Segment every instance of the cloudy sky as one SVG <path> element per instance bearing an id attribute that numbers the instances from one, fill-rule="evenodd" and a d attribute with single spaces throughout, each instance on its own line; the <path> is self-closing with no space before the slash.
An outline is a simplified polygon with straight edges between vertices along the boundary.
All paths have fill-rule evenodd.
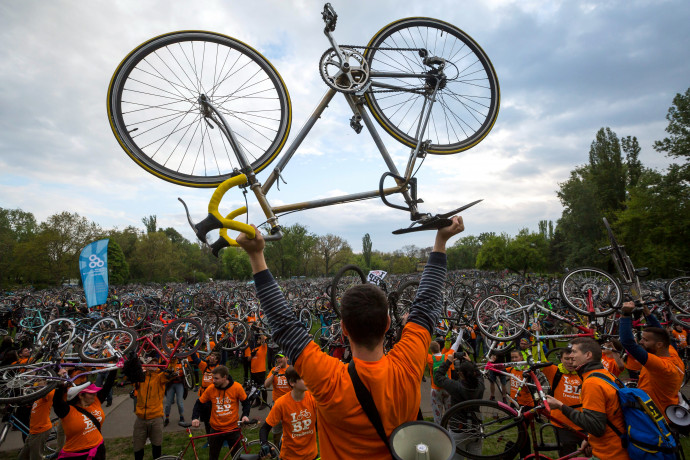
<path id="1" fill-rule="evenodd" d="M 554 192 L 575 166 L 586 162 L 589 146 L 599 128 L 609 125 L 619 136 L 636 135 L 642 147 L 641 159 L 646 166 L 664 168 L 670 161 L 652 149 L 653 142 L 664 137 L 665 116 L 674 95 L 690 87 L 690 1 L 534 1 L 526 0 L 458 1 L 334 1 L 339 18 L 335 35 L 340 43 L 364 45 L 383 26 L 401 17 L 426 16 L 445 20 L 464 30 L 481 45 L 494 64 L 501 86 L 501 107 L 497 123 L 486 139 L 471 150 L 450 156 L 429 156 L 419 173 L 419 196 L 424 199 L 423 212 L 444 212 L 482 197 L 485 201 L 464 214 L 468 235 L 488 231 L 515 233 L 522 227 L 536 228 L 539 219 L 557 219 L 563 210 Z M 318 59 L 329 45 L 322 33 L 321 1 L 220 1 L 21 0 L 0 2 L 0 207 L 32 211 L 39 221 L 61 211 L 77 212 L 107 228 L 131 225 L 142 228 L 141 217 L 156 214 L 159 227 L 173 227 L 193 239 L 177 197 L 185 198 L 197 220 L 205 216 L 211 190 L 177 186 L 157 178 L 140 168 L 123 152 L 112 133 L 106 115 L 106 94 L 111 75 L 124 56 L 146 39 L 169 31 L 198 29 L 222 32 L 252 45 L 270 59 L 288 85 L 293 106 L 292 138 L 326 90 L 318 72 Z M 277 204 L 375 189 L 385 166 L 369 136 L 356 134 L 348 127 L 348 108 L 338 95 L 283 174 L 287 183 L 268 197 Z M 299 222 L 317 234 L 334 233 L 345 237 L 356 251 L 361 251 L 361 237 L 369 232 L 375 249 L 392 250 L 407 244 L 429 245 L 433 236 L 427 232 L 395 237 L 389 232 L 409 224 L 407 215 L 373 200 L 292 214 L 280 220 L 284 226 Z M 408 151 L 381 130 L 384 141 L 402 170 Z M 230 192 L 222 202 L 221 213 L 243 204 L 241 192 Z M 250 196 L 250 221 L 257 224 L 265 220 Z"/>

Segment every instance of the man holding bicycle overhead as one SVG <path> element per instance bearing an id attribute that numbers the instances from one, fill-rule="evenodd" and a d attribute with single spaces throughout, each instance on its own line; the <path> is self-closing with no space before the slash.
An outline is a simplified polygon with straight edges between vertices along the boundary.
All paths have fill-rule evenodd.
<path id="1" fill-rule="evenodd" d="M 623 346 L 642 366 L 637 387 L 645 391 L 658 407 L 662 414 L 666 417 L 665 411 L 668 406 L 678 404 L 678 393 L 682 385 L 685 370 L 685 366 L 675 350 L 670 345 L 670 337 L 668 332 L 662 328 L 657 318 L 644 305 L 644 314 L 648 327 L 643 329 L 642 336 L 639 345 L 635 341 L 632 330 L 632 314 L 636 304 L 632 302 L 625 302 L 622 308 L 619 329 L 620 341 Z"/>
<path id="2" fill-rule="evenodd" d="M 206 409 L 210 412 L 211 433 L 222 433 L 208 437 L 209 449 L 209 460 L 217 460 L 225 440 L 234 452 L 241 446 L 237 442 L 242 436 L 238 427 L 240 404 L 242 409 L 241 421 L 247 422 L 250 409 L 246 394 L 242 386 L 233 379 L 225 366 L 219 365 L 213 371 L 213 385 L 208 387 L 196 402 L 193 409 L 192 422 L 192 427 L 199 427 L 202 405 L 206 405 Z"/>
<path id="3" fill-rule="evenodd" d="M 342 333 L 349 337 L 353 358 L 358 376 L 370 393 L 380 417 L 386 439 L 398 425 L 416 419 L 420 404 L 420 386 L 432 333 L 439 318 L 442 307 L 442 289 L 446 271 L 446 241 L 464 230 L 462 217 L 454 217 L 450 226 L 439 229 L 406 323 L 399 341 L 388 354 L 384 354 L 383 344 L 385 334 L 391 323 L 386 296 L 380 288 L 370 284 L 357 285 L 347 290 L 341 299 Z M 268 269 L 263 254 L 265 241 L 257 229 L 255 239 L 250 239 L 244 234 L 239 235 L 237 242 L 248 253 L 254 275 L 256 289 L 275 341 L 280 345 L 312 393 L 317 403 L 319 445 L 322 459 L 392 458 L 389 449 L 364 412 L 355 394 L 354 387 L 346 364 L 322 352 L 288 306 L 283 295 Z"/>

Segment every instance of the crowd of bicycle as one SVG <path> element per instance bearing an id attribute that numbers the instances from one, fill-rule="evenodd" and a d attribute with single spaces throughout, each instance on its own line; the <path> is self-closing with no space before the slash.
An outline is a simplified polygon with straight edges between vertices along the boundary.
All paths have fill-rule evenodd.
<path id="1" fill-rule="evenodd" d="M 177 400 L 181 426 L 189 431 L 192 448 L 197 438 L 208 446 L 210 458 L 218 458 L 225 441 L 236 459 L 251 453 L 269 457 L 281 451 L 281 458 L 316 458 L 315 403 L 288 357 L 274 342 L 253 282 L 216 282 L 190 285 L 112 287 L 107 304 L 89 309 L 79 288 L 8 292 L 0 297 L 1 332 L 0 404 L 4 404 L 4 423 L 0 444 L 11 427 L 22 431 L 26 443 L 18 458 L 105 458 L 105 449 L 100 431 L 104 416 L 101 403 L 111 404 L 113 384 L 131 384 L 135 403 L 134 458 L 142 459 L 147 439 L 151 441 L 154 459 L 162 456 L 162 428 L 168 424 L 172 403 Z M 600 437 L 605 433 L 579 395 L 584 377 L 576 369 L 586 364 L 613 380 L 626 375 L 625 385 L 633 386 L 647 365 L 655 364 L 656 379 L 640 382 L 661 412 L 684 401 L 677 396 L 690 371 L 687 359 L 690 277 L 641 282 L 635 293 L 602 270 L 583 268 L 568 271 L 562 278 L 532 276 L 526 279 L 504 272 L 457 271 L 448 273 L 442 289 L 442 310 L 427 357 L 433 421 L 454 434 L 458 454 L 473 458 L 509 458 L 552 450 L 563 456 L 592 454 L 582 442 L 587 431 Z M 367 275 L 355 266 L 345 266 L 332 278 L 283 280 L 279 284 L 286 303 L 321 350 L 345 363 L 353 359 L 349 340 L 340 323 L 340 301 L 347 288 L 367 282 Z M 369 277 L 385 291 L 392 321 L 383 341 L 386 353 L 398 342 L 420 284 L 420 276 L 386 276 L 380 272 Z M 250 405 L 272 408 L 256 441 L 246 441 L 237 422 L 249 423 Z M 645 323 L 666 330 L 670 346 L 659 352 L 648 343 L 666 343 L 660 332 L 645 340 Z M 190 423 L 183 418 L 182 393 L 199 392 Z M 546 422 L 553 433 L 534 437 L 529 431 Z M 228 369 L 243 368 L 244 385 L 234 381 Z M 192 429 L 204 423 L 206 435 L 192 437 Z M 290 442 L 280 442 L 290 416 Z M 482 435 L 460 427 L 479 424 L 483 427 Z M 623 302 L 641 297 L 636 310 Z M 599 458 L 625 458 L 622 450 Z M 655 355 L 674 365 L 660 368 Z M 604 364 L 594 367 L 582 355 Z M 76 437 L 84 422 L 91 428 Z M 165 453 L 181 459 L 186 452 Z M 633 332 L 645 353 L 638 352 Z M 492 436 L 490 424 L 501 427 Z M 51 407 L 60 420 L 51 419 Z M 598 352 L 589 341 L 602 345 Z M 574 410 L 584 415 L 569 417 Z M 236 414 L 224 418 L 222 411 Z"/>

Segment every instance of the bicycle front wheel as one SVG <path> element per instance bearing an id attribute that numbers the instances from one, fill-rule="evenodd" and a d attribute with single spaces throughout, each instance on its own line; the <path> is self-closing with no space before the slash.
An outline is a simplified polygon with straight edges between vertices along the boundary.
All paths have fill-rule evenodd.
<path id="1" fill-rule="evenodd" d="M 441 421 L 441 426 L 449 431 L 456 442 L 456 453 L 467 458 L 478 459 L 498 459 L 513 458 L 520 448 L 527 440 L 527 435 L 524 423 L 520 420 L 516 420 L 517 413 L 503 404 L 494 401 L 478 400 L 469 400 L 452 406 L 444 415 Z"/>
<path id="2" fill-rule="evenodd" d="M 368 106 L 379 124 L 396 139 L 405 145 L 415 147 L 419 139 L 432 141 L 426 151 L 433 154 L 451 154 L 466 150 L 479 143 L 491 130 L 497 118 L 500 104 L 500 90 L 496 73 L 487 55 L 473 39 L 457 27 L 437 19 L 417 17 L 398 20 L 381 29 L 369 42 L 365 55 L 370 68 L 372 87 L 365 95 Z M 417 132 L 420 118 L 429 101 L 429 97 L 439 77 L 441 81 L 426 129 L 421 133 Z M 418 49 L 425 49 L 429 57 L 443 58 L 446 62 L 442 77 L 424 63 Z M 406 73 L 424 75 L 416 78 L 386 77 L 383 73 Z M 399 87 L 395 89 L 375 87 L 377 83 Z"/>
<path id="3" fill-rule="evenodd" d="M 189 318 L 175 320 L 170 323 L 162 330 L 160 338 L 161 342 L 161 349 L 165 355 L 170 358 L 185 358 L 195 353 L 201 345 L 205 337 L 203 326 L 196 320 Z"/>
<path id="4" fill-rule="evenodd" d="M 223 322 L 219 325 L 215 335 L 216 344 L 223 350 L 228 351 L 234 351 L 246 345 L 249 339 L 249 331 L 245 322 L 231 317 L 229 320 Z"/>
<path id="5" fill-rule="evenodd" d="M 125 152 L 144 169 L 160 178 L 177 184 L 194 187 L 215 187 L 228 178 L 236 175 L 241 167 L 225 135 L 209 121 L 199 99 L 204 97 L 225 117 L 254 171 L 259 172 L 273 160 L 286 143 L 291 123 L 291 105 L 287 88 L 275 68 L 257 51 L 238 40 L 217 33 L 201 31 L 186 31 L 165 34 L 154 38 L 137 47 L 120 63 L 111 80 L 107 100 L 107 110 L 112 130 Z"/>
<path id="6" fill-rule="evenodd" d="M 138 335 L 133 329 L 113 329 L 96 334 L 87 339 L 78 350 L 79 357 L 87 362 L 104 363 L 115 360 L 120 356 L 124 356 L 133 351 L 137 344 Z"/>
<path id="7" fill-rule="evenodd" d="M 331 288 L 331 304 L 337 316 L 340 318 L 340 299 L 346 290 L 355 285 L 366 283 L 366 278 L 362 270 L 357 265 L 349 264 L 342 267 L 335 275 Z"/>
<path id="8" fill-rule="evenodd" d="M 501 342 L 506 342 L 517 338 L 524 332 L 527 325 L 527 316 L 525 310 L 518 300 L 506 295 L 498 294 L 488 296 L 479 302 L 475 310 L 475 320 L 482 334 L 491 339 Z"/>
<path id="9" fill-rule="evenodd" d="M 245 455 L 250 454 L 261 454 L 261 443 L 258 439 L 244 443 L 243 445 L 235 454 L 232 458 L 232 460 L 238 460 L 244 458 Z M 280 451 L 273 443 L 267 442 L 270 448 L 278 455 Z"/>
<path id="10" fill-rule="evenodd" d="M 560 297 L 573 312 L 585 315 L 592 313 L 598 317 L 609 315 L 615 309 L 620 307 L 622 300 L 622 292 L 620 286 L 616 280 L 606 272 L 596 268 L 585 267 L 572 270 L 563 277 L 559 285 Z"/>
<path id="11" fill-rule="evenodd" d="M 38 364 L 24 364 L 12 365 L 0 368 L 0 404 L 4 404 L 27 403 L 40 398 L 47 394 L 57 386 L 57 373 L 45 363 Z M 43 386 L 41 382 L 45 383 Z"/>

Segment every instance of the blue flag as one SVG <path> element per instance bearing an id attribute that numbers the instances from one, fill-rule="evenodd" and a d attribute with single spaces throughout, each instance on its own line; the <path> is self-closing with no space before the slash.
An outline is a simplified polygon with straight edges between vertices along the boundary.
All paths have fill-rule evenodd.
<path id="1" fill-rule="evenodd" d="M 109 239 L 103 239 L 94 242 L 88 245 L 81 251 L 79 259 L 79 265 L 82 281 L 88 308 L 103 304 L 107 301 L 108 291 L 108 276 L 107 251 Z"/>

